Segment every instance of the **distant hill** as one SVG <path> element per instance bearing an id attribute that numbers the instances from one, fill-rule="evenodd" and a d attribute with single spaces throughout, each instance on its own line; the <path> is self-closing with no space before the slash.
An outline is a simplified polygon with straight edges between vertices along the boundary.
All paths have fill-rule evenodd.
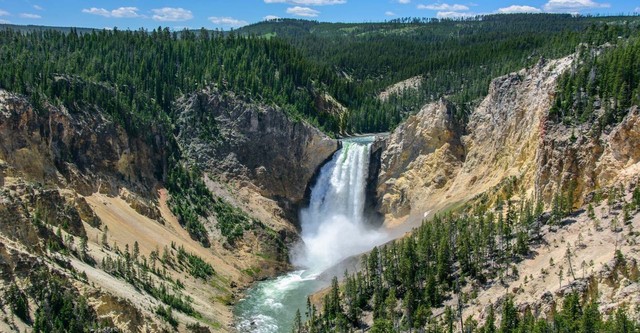
<path id="1" fill-rule="evenodd" d="M 459 116 L 463 121 L 469 105 L 486 95 L 490 79 L 535 64 L 541 57 L 558 58 L 574 52 L 579 43 L 597 45 L 616 41 L 617 37 L 627 37 L 639 27 L 639 16 L 617 16 L 607 17 L 575 16 L 567 14 L 501 14 L 454 20 L 405 18 L 381 23 L 324 23 L 313 21 L 281 19 L 262 22 L 244 27 L 235 32 L 242 35 L 284 39 L 296 47 L 309 59 L 333 68 L 346 78 L 358 84 L 361 94 L 352 114 L 351 123 L 354 128 L 371 131 L 384 130 L 400 121 L 409 113 L 415 113 L 424 103 L 449 95 L 457 103 Z M 408 93 L 399 100 L 391 98 L 388 103 L 379 104 L 373 96 L 393 84 L 417 76 L 425 77 L 422 88 Z M 338 91 L 338 100 L 349 100 L 341 97 Z"/>
<path id="2" fill-rule="evenodd" d="M 167 109 L 174 94 L 179 90 L 186 92 L 201 84 L 214 82 L 232 91 L 277 104 L 310 121 L 328 132 L 339 133 L 380 132 L 392 129 L 410 114 L 414 114 L 426 103 L 446 96 L 453 102 L 456 121 L 464 125 L 470 109 L 486 94 L 491 79 L 535 64 L 541 58 L 558 58 L 573 53 L 581 42 L 591 46 L 617 43 L 638 32 L 640 24 L 640 16 L 591 17 L 562 14 L 501 14 L 454 20 L 408 18 L 376 23 L 326 23 L 305 20 L 281 19 L 261 22 L 228 32 L 204 30 L 188 30 L 173 32 L 167 29 L 146 31 L 117 31 L 118 36 L 100 36 L 111 41 L 126 37 L 137 43 L 139 36 L 148 34 L 151 41 L 166 43 L 165 37 L 174 40 L 168 50 L 175 53 L 180 48 L 191 48 L 193 52 L 177 53 L 182 59 L 178 61 L 190 72 L 175 84 L 165 82 L 166 87 L 154 88 L 143 84 L 145 90 L 163 103 L 162 107 Z M 79 35 L 107 31 L 97 29 L 57 27 L 2 25 L 3 29 L 26 33 L 49 31 L 67 33 L 74 31 Z M 214 64 L 213 58 L 226 58 L 235 46 L 246 50 L 240 57 L 250 56 L 251 60 L 237 61 L 240 65 L 231 77 Z M 193 51 L 201 47 L 189 39 L 200 39 L 205 34 L 227 39 L 208 53 Z M 397 89 L 382 100 L 377 95 L 397 83 L 415 77 L 421 78 L 420 84 L 408 89 Z M 281 68 L 275 73 L 288 76 L 264 76 L 265 61 L 277 63 Z M 136 51 L 155 58 L 152 62 L 160 65 L 158 51 L 142 45 Z M 82 48 L 77 55 L 90 58 L 91 42 L 81 41 Z M 196 53 L 204 63 L 194 72 L 191 64 Z M 127 82 L 131 70 L 120 73 L 118 69 L 113 74 Z M 41 55 L 25 49 L 31 57 Z M 125 68 L 122 63 L 115 61 L 114 66 Z M 148 78 L 135 75 L 136 81 Z M 237 36 L 247 37 L 238 42 Z M 96 73 L 86 73 L 90 77 Z"/>
<path id="3" fill-rule="evenodd" d="M 73 30 L 81 34 L 90 33 L 93 31 L 99 31 L 104 29 L 85 28 L 69 27 L 40 26 L 42 25 L 24 25 L 4 24 L 0 24 L 0 30 L 10 29 L 15 31 L 28 32 L 38 31 L 51 30 L 60 32 L 67 33 Z"/>

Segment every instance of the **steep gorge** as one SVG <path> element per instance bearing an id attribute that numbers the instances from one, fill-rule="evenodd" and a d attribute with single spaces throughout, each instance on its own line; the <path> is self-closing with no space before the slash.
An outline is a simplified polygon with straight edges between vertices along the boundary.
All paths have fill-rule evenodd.
<path id="1" fill-rule="evenodd" d="M 241 288 L 289 269 L 288 247 L 298 239 L 297 214 L 316 171 L 337 151 L 338 143 L 314 127 L 277 107 L 256 103 L 232 93 L 206 88 L 180 97 L 172 106 L 170 126 L 154 125 L 133 136 L 96 106 L 78 106 L 70 110 L 51 100 L 36 108 L 19 95 L 0 90 L 0 180 L 2 187 L 0 207 L 0 262 L 3 290 L 13 285 L 27 291 L 30 273 L 46 268 L 72 283 L 71 289 L 87 298 L 97 316 L 124 330 L 186 330 L 188 325 L 226 331 L 233 320 L 228 307 L 235 302 Z M 535 66 L 493 80 L 487 97 L 474 109 L 465 125 L 455 118 L 455 106 L 444 98 L 429 104 L 397 128 L 385 142 L 376 141 L 371 148 L 374 163 L 369 165 L 366 193 L 379 193 L 377 207 L 390 227 L 408 228 L 437 213 L 452 210 L 483 195 L 496 202 L 502 185 L 517 180 L 517 198 L 538 197 L 549 203 L 556 193 L 574 185 L 576 208 L 593 200 L 594 191 L 618 184 L 632 185 L 640 172 L 638 146 L 640 142 L 640 117 L 635 106 L 620 123 L 595 133 L 589 123 L 571 127 L 547 119 L 558 77 L 575 66 L 574 55 L 560 60 L 541 61 Z M 168 201 L 171 195 L 164 187 L 169 169 L 178 164 L 202 179 L 218 204 L 244 223 L 239 240 L 230 242 L 221 231 L 223 217 L 210 211 L 195 218 L 204 224 L 209 245 L 204 246 L 183 229 L 184 222 L 174 215 Z M 565 237 L 577 241 L 570 231 L 592 232 L 581 214 L 579 224 L 561 230 L 559 236 L 545 235 L 551 243 Z M 22 330 L 27 322 L 12 318 L 0 324 L 0 330 Z M 475 316 L 496 295 L 484 293 L 483 302 L 465 310 Z M 595 246 L 599 239 L 589 235 L 588 243 Z M 545 256 L 539 258 L 562 255 L 558 249 Z M 606 240 L 614 239 L 617 235 L 605 232 Z"/>
<path id="2" fill-rule="evenodd" d="M 227 331 L 231 322 L 230 306 L 239 288 L 288 268 L 286 247 L 298 238 L 291 214 L 304 198 L 306 184 L 318 168 L 337 148 L 337 143 L 303 121 L 293 121 L 279 109 L 242 101 L 231 94 L 224 95 L 212 90 L 197 92 L 176 102 L 175 111 L 180 117 L 173 132 L 185 167 L 201 170 L 209 191 L 252 221 L 239 241 L 230 245 L 220 233 L 218 217 L 212 213 L 202 218 L 211 244 L 207 249 L 189 236 L 166 202 L 171 195 L 163 186 L 172 158 L 169 152 L 172 131 L 163 127 L 148 128 L 140 135 L 132 135 L 96 107 L 79 107 L 72 111 L 48 102 L 36 108 L 22 96 L 2 90 L 0 94 L 0 146 L 2 198 L 0 202 L 0 240 L 3 289 L 16 284 L 22 291 L 30 288 L 29 276 L 44 269 L 70 283 L 67 288 L 86 298 L 95 317 L 125 331 L 149 330 L 156 331 L 171 330 L 171 322 L 161 320 L 157 309 L 181 304 L 160 295 L 163 285 L 178 289 L 168 293 L 189 301 L 192 307 L 173 312 L 179 331 L 185 330 L 187 324 L 201 326 L 203 330 Z M 24 330 L 26 322 L 15 317 L 0 324 L 1 331 Z M 213 273 L 196 273 L 195 268 L 207 266 L 213 267 Z M 119 266 L 123 259 L 128 262 L 126 271 Z M 29 296 L 28 302 L 35 305 L 38 300 Z"/>
<path id="3" fill-rule="evenodd" d="M 534 179 L 536 152 L 545 115 L 550 105 L 557 77 L 569 66 L 571 58 L 539 64 L 533 68 L 495 79 L 490 86 L 488 95 L 471 114 L 467 127 L 455 123 L 451 104 L 444 99 L 425 105 L 419 113 L 411 117 L 390 135 L 382 156 L 382 167 L 378 187 L 379 207 L 389 220 L 401 219 L 419 220 L 435 212 L 466 201 L 488 190 L 508 177 L 515 176 Z"/>

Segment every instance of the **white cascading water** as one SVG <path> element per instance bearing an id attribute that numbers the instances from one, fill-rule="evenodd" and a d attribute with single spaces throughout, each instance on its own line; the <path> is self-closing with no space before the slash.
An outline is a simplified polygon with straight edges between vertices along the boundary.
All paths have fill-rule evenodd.
<path id="1" fill-rule="evenodd" d="M 301 211 L 300 216 L 303 244 L 294 249 L 292 260 L 293 264 L 318 273 L 323 271 L 347 257 L 370 249 L 372 245 L 382 240 L 383 236 L 380 232 L 369 228 L 364 217 L 364 211 L 366 196 L 366 182 L 368 174 L 369 164 L 370 143 L 361 143 L 345 141 L 341 150 L 336 153 L 332 160 L 322 168 L 318 179 L 312 190 L 309 207 Z"/>
<path id="2" fill-rule="evenodd" d="M 238 303 L 235 309 L 238 331 L 243 332 L 266 333 L 290 332 L 296 310 L 304 314 L 307 296 L 325 286 L 326 281 L 319 281 L 315 278 L 324 271 L 346 258 L 366 251 L 388 239 L 384 232 L 370 228 L 365 218 L 366 184 L 368 175 L 371 141 L 370 137 L 343 141 L 343 147 L 335 153 L 331 161 L 323 166 L 315 184 L 312 189 L 309 206 L 300 212 L 301 232 L 302 242 L 291 250 L 291 262 L 300 269 L 269 281 L 261 282 L 247 292 L 247 298 Z"/>

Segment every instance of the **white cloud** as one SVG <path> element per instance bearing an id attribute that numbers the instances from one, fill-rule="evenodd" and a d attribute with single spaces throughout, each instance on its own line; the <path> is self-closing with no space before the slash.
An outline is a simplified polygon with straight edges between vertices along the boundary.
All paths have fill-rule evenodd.
<path id="1" fill-rule="evenodd" d="M 334 5 L 343 4 L 347 3 L 347 0 L 264 0 L 264 2 L 268 4 L 275 3 L 285 3 L 295 5 L 315 6 Z"/>
<path id="2" fill-rule="evenodd" d="M 469 7 L 465 5 L 455 4 L 452 5 L 444 3 L 434 3 L 436 4 L 426 5 L 421 4 L 416 7 L 419 9 L 424 9 L 441 11 L 448 12 L 453 12 L 469 10 Z"/>
<path id="3" fill-rule="evenodd" d="M 234 27 L 238 27 L 248 25 L 248 22 L 243 20 L 236 19 L 231 17 L 217 17 L 213 16 L 208 18 L 211 22 L 217 25 L 221 25 Z"/>
<path id="4" fill-rule="evenodd" d="M 7 20 L 1 19 L 0 20 L 0 24 L 10 24 L 11 22 Z"/>
<path id="5" fill-rule="evenodd" d="M 137 13 L 138 9 L 139 8 L 133 7 L 121 7 L 111 11 L 111 16 L 117 18 L 135 18 L 141 16 Z"/>
<path id="6" fill-rule="evenodd" d="M 280 19 L 280 17 L 273 15 L 268 15 L 264 17 L 263 16 L 263 20 L 268 21 L 273 20 Z"/>
<path id="7" fill-rule="evenodd" d="M 186 21 L 192 19 L 193 15 L 191 11 L 183 8 L 163 7 L 164 8 L 154 9 L 150 10 L 155 14 L 152 17 L 153 20 L 160 21 L 170 21 L 168 22 Z"/>
<path id="8" fill-rule="evenodd" d="M 10 14 L 10 13 L 4 10 L 1 10 L 0 8 L 0 16 L 9 16 Z"/>
<path id="9" fill-rule="evenodd" d="M 437 13 L 437 17 L 440 18 L 455 18 L 472 17 L 477 15 L 473 13 L 458 12 L 454 11 L 440 11 L 438 12 Z"/>
<path id="10" fill-rule="evenodd" d="M 99 8 L 94 7 L 87 9 L 82 9 L 82 12 L 85 13 L 103 16 L 105 17 L 109 17 L 111 16 L 111 12 L 103 8 Z"/>
<path id="11" fill-rule="evenodd" d="M 607 3 L 599 3 L 592 0 L 549 0 L 543 7 L 545 11 L 554 12 L 564 12 L 569 11 L 573 12 L 587 9 L 596 8 L 607 8 L 611 5 Z"/>
<path id="12" fill-rule="evenodd" d="M 40 19 L 41 17 L 40 15 L 29 13 L 23 13 L 19 14 L 19 17 L 29 19 Z"/>
<path id="13" fill-rule="evenodd" d="M 121 18 L 132 18 L 143 17 L 138 12 L 139 9 L 136 7 L 120 7 L 112 10 L 108 10 L 103 8 L 92 7 L 92 8 L 82 10 L 83 13 L 98 15 L 106 17 Z"/>
<path id="14" fill-rule="evenodd" d="M 40 11 L 44 10 L 44 8 L 38 5 L 33 5 L 32 7 L 37 10 L 41 10 Z"/>
<path id="15" fill-rule="evenodd" d="M 396 16 L 396 14 L 394 12 L 390 11 L 386 11 L 385 14 L 387 16 Z"/>
<path id="16" fill-rule="evenodd" d="M 296 7 L 293 7 L 287 8 L 286 12 L 293 15 L 297 16 L 308 17 L 317 17 L 320 12 L 316 10 L 306 7 L 294 6 Z"/>
<path id="17" fill-rule="evenodd" d="M 498 9 L 498 13 L 504 13 L 502 14 L 513 13 L 538 13 L 543 12 L 539 9 L 531 6 L 521 5 L 511 5 L 511 6 Z"/>
<path id="18" fill-rule="evenodd" d="M 640 12 L 640 7 L 636 7 L 635 10 L 635 12 Z"/>
<path id="19" fill-rule="evenodd" d="M 410 0 L 396 0 L 398 3 L 403 4 L 408 4 L 412 1 Z"/>

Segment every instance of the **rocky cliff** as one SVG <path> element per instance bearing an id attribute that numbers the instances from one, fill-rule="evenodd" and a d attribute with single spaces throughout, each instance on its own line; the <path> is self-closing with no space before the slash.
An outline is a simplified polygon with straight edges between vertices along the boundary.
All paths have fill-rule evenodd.
<path id="1" fill-rule="evenodd" d="M 379 207 L 390 219 L 405 219 L 418 220 L 436 211 L 455 206 L 489 190 L 510 177 L 517 177 L 524 180 L 523 188 L 531 194 L 534 190 L 535 176 L 538 171 L 538 157 L 544 146 L 543 139 L 546 117 L 551 104 L 558 76 L 568 68 L 573 58 L 569 57 L 552 61 L 541 61 L 534 67 L 497 78 L 490 84 L 488 96 L 471 112 L 466 128 L 457 127 L 452 118 L 451 105 L 443 99 L 427 105 L 416 115 L 411 117 L 390 136 L 386 151 L 382 155 L 382 169 L 378 187 Z"/>
<path id="2" fill-rule="evenodd" d="M 92 107 L 72 113 L 65 108 L 48 104 L 45 110 L 36 110 L 21 96 L 0 89 L 0 157 L 5 177 L 15 177 L 52 186 L 67 187 L 85 195 L 97 192 L 116 194 L 122 186 L 141 194 L 152 193 L 165 168 L 164 137 L 163 128 L 149 128 L 144 138 L 129 136 L 122 127 L 107 118 L 101 110 Z"/>
<path id="3" fill-rule="evenodd" d="M 397 128 L 389 137 L 386 149 L 382 152 L 378 191 L 380 195 L 382 212 L 396 218 L 409 214 L 414 206 L 425 204 L 429 197 L 442 189 L 455 178 L 455 171 L 459 169 L 466 156 L 461 141 L 462 129 L 454 124 L 453 117 L 452 105 L 442 98 L 437 102 L 425 105 L 419 113 L 411 117 Z"/>
<path id="4" fill-rule="evenodd" d="M 508 179 L 518 179 L 520 193 L 550 203 L 554 193 L 566 190 L 571 183 L 575 190 L 573 206 L 579 207 L 590 192 L 623 181 L 627 182 L 638 174 L 640 157 L 637 149 L 640 138 L 638 130 L 639 120 L 637 107 L 632 108 L 621 122 L 600 131 L 591 122 L 570 127 L 547 119 L 559 75 L 570 68 L 574 60 L 574 55 L 559 60 L 541 61 L 534 67 L 494 79 L 490 84 L 488 96 L 471 112 L 466 128 L 457 127 L 451 116 L 451 106 L 445 99 L 425 105 L 422 110 L 397 128 L 389 137 L 386 150 L 382 153 L 382 166 L 378 186 L 379 210 L 386 215 L 388 221 L 403 220 L 418 221 L 431 213 L 456 206 L 495 187 Z"/>
<path id="5" fill-rule="evenodd" d="M 205 90 L 185 97 L 177 102 L 178 121 L 176 125 L 177 139 L 187 158 L 204 171 L 218 177 L 221 182 L 238 182 L 248 186 L 267 198 L 275 200 L 294 218 L 296 214 L 298 204 L 303 200 L 307 186 L 320 165 L 330 157 L 338 148 L 338 143 L 302 120 L 292 120 L 284 112 L 273 107 L 244 102 L 230 94 L 221 94 L 213 90 Z"/>
<path id="6" fill-rule="evenodd" d="M 337 143 L 306 123 L 292 120 L 279 109 L 241 101 L 233 95 L 223 95 L 211 90 L 187 95 L 175 104 L 176 121 L 173 130 L 156 125 L 131 134 L 102 110 L 87 103 L 71 110 L 46 100 L 36 108 L 23 96 L 0 90 L 0 293 L 24 294 L 26 304 L 35 306 L 45 301 L 40 294 L 30 293 L 33 276 L 45 276 L 44 281 L 54 281 L 70 298 L 64 300 L 88 317 L 76 320 L 93 320 L 124 331 L 187 331 L 187 325 L 200 332 L 229 330 L 232 318 L 229 305 L 234 303 L 239 289 L 288 267 L 286 252 L 287 243 L 297 239 L 292 213 L 304 197 L 307 184 L 317 169 L 337 148 Z M 207 249 L 192 238 L 169 207 L 171 194 L 163 186 L 171 165 L 177 162 L 203 171 L 203 181 L 216 200 L 223 200 L 229 216 L 247 216 L 249 223 L 232 247 L 221 235 L 218 217 L 213 214 L 198 218 L 205 225 L 211 245 Z M 41 318 L 31 310 L 22 318 L 12 316 L 11 304 L 1 303 L 0 331 L 24 331 Z"/>
<path id="7" fill-rule="evenodd" d="M 637 105 L 631 109 L 620 123 L 601 132 L 590 123 L 583 124 L 569 129 L 564 124 L 546 124 L 538 149 L 536 163 L 535 186 L 536 194 L 548 203 L 558 189 L 566 189 L 571 184 L 575 187 L 576 207 L 581 206 L 585 199 L 589 199 L 592 191 L 604 188 L 617 183 L 627 184 L 640 173 L 640 126 L 640 117 Z"/>

